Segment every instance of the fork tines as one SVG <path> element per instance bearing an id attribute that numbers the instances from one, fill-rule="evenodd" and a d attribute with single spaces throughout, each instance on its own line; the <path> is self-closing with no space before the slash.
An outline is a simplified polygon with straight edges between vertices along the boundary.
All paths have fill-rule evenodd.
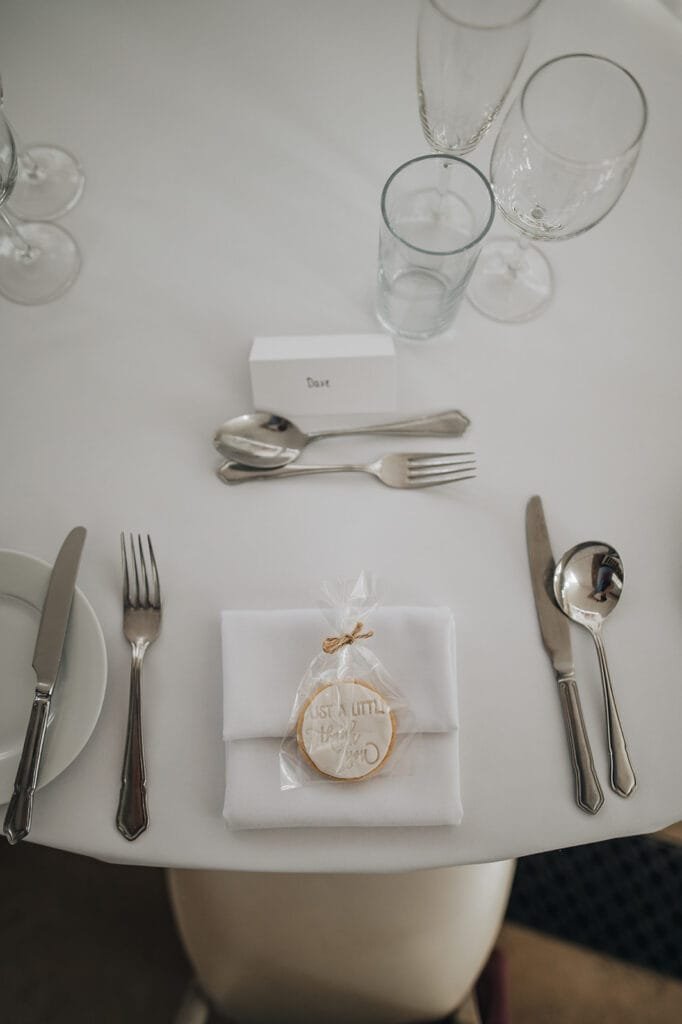
<path id="1" fill-rule="evenodd" d="M 160 587 L 157 566 L 150 536 L 146 536 L 149 553 L 149 570 L 141 535 L 137 534 L 137 552 L 133 533 L 129 535 L 130 558 L 132 566 L 132 575 L 129 569 L 128 558 L 124 533 L 120 534 L 123 572 L 123 594 L 124 606 L 132 608 L 149 608 L 160 609 Z"/>
<path id="2" fill-rule="evenodd" d="M 457 453 L 422 453 L 409 455 L 407 459 L 407 475 L 411 486 L 427 486 L 437 483 L 447 483 L 476 478 L 476 461 L 474 452 L 459 452 Z"/>

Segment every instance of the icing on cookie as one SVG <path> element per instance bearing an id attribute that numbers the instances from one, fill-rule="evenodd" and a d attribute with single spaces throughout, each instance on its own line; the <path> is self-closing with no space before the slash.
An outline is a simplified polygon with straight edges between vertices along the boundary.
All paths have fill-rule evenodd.
<path id="1" fill-rule="evenodd" d="M 396 728 L 395 717 L 386 701 L 378 691 L 362 680 L 346 680 L 324 686 L 313 694 L 300 713 L 297 726 L 297 738 L 300 749 L 316 769 L 326 776 L 343 781 L 360 781 L 378 770 L 389 756 L 394 742 Z"/>

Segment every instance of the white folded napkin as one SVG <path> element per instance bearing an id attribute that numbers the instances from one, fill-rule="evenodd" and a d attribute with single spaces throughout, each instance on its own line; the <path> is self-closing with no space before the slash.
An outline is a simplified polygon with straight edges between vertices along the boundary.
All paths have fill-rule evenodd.
<path id="1" fill-rule="evenodd" d="M 461 821 L 462 809 L 459 785 L 459 753 L 454 620 L 449 608 L 388 607 L 375 611 L 365 624 L 375 635 L 365 642 L 382 663 L 411 708 L 416 733 L 395 777 L 388 772 L 353 785 L 325 780 L 286 791 L 280 790 L 279 754 L 281 738 L 286 734 L 296 691 L 310 661 L 321 649 L 321 641 L 330 631 L 321 612 L 314 609 L 275 611 L 223 611 L 222 619 L 224 706 L 223 736 L 226 743 L 227 770 L 224 815 L 231 828 L 454 825 Z"/>

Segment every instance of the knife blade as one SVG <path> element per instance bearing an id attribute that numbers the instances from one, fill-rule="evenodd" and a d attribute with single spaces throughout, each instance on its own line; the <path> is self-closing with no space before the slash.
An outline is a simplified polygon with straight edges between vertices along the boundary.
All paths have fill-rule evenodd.
<path id="1" fill-rule="evenodd" d="M 537 494 L 529 500 L 526 510 L 526 537 L 532 587 L 542 641 L 556 675 L 575 779 L 577 805 L 589 813 L 595 814 L 603 804 L 604 797 L 595 769 L 575 678 L 569 627 L 568 621 L 556 605 L 551 595 L 552 580 L 555 566 L 541 499 Z"/>
<path id="2" fill-rule="evenodd" d="M 3 829 L 9 843 L 13 845 L 28 835 L 31 825 L 34 793 L 37 785 L 52 697 L 61 661 L 81 554 L 86 536 L 86 528 L 76 527 L 68 534 L 61 547 L 51 573 L 43 608 L 32 662 L 36 675 L 36 688 L 23 747 L 15 780 L 13 794 L 6 812 Z"/>

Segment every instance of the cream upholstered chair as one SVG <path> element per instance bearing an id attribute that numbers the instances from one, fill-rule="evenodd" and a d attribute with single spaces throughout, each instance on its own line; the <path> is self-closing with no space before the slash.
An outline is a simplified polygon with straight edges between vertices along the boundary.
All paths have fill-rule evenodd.
<path id="1" fill-rule="evenodd" d="M 515 865 L 514 861 L 444 868 L 397 874 L 290 874 L 170 870 L 167 876 L 177 925 L 200 986 L 217 1009 L 239 1024 L 396 1024 L 439 1019 L 457 1007 L 471 989 L 494 945 L 507 905 Z"/>

